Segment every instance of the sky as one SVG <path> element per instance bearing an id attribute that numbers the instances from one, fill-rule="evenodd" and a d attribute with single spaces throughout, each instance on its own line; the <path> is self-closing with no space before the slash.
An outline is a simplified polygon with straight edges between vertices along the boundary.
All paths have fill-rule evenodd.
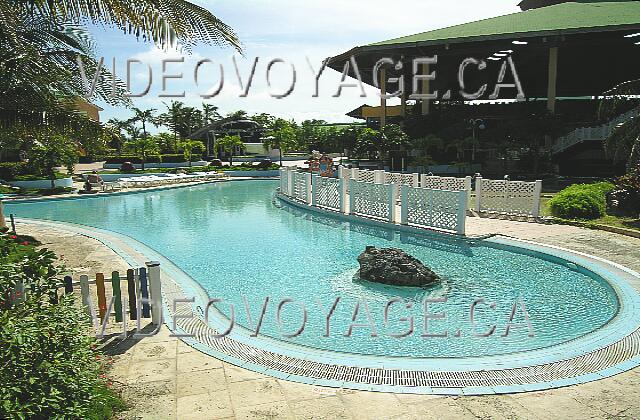
<path id="1" fill-rule="evenodd" d="M 367 98 L 361 97 L 359 88 L 344 88 L 339 98 L 333 97 L 339 87 L 341 74 L 328 68 L 319 79 L 319 97 L 312 97 L 315 89 L 315 78 L 307 62 L 317 71 L 324 59 L 344 52 L 356 46 L 519 11 L 516 0 L 459 0 L 446 2 L 433 0 L 396 0 L 392 2 L 380 0 L 357 1 L 337 0 L 310 1 L 288 0 L 195 0 L 197 4 L 206 8 L 236 31 L 244 47 L 244 58 L 231 48 L 223 48 L 200 44 L 193 47 L 190 54 L 173 50 L 165 51 L 111 28 L 97 27 L 89 28 L 96 39 L 98 57 L 104 57 L 107 68 L 111 70 L 112 60 L 116 59 L 116 75 L 125 82 L 127 59 L 137 59 L 147 64 L 132 64 L 130 74 L 132 94 L 142 92 L 148 80 L 147 63 L 151 66 L 152 79 L 149 93 L 140 98 L 133 98 L 134 106 L 143 109 L 152 108 L 163 112 L 170 100 L 180 100 L 191 106 L 200 106 L 204 102 L 217 106 L 222 115 L 241 109 L 251 114 L 267 113 L 299 122 L 308 119 L 321 119 L 330 122 L 353 121 L 344 114 L 363 104 L 376 105 L 381 101 L 372 87 L 366 87 Z M 184 98 L 158 97 L 162 90 L 162 58 L 182 58 L 185 63 L 168 63 L 165 74 L 183 73 L 183 79 L 168 79 L 165 92 L 170 94 L 186 93 Z M 102 122 L 112 118 L 129 118 L 132 112 L 124 107 L 113 107 L 101 101 L 96 101 L 104 110 L 101 114 Z M 256 57 L 258 58 L 252 84 L 246 97 L 241 97 L 242 90 L 234 66 L 234 56 L 244 86 Z M 214 91 L 220 80 L 220 64 L 224 73 L 222 89 L 214 98 L 204 99 L 199 95 Z M 289 96 L 279 99 L 272 95 L 287 92 L 292 80 L 292 64 L 295 69 L 296 82 Z M 204 59 L 213 61 L 200 67 L 198 85 L 194 81 L 193 75 L 197 62 Z M 266 76 L 268 63 L 278 57 L 287 63 L 276 63 L 271 68 L 269 87 Z"/>

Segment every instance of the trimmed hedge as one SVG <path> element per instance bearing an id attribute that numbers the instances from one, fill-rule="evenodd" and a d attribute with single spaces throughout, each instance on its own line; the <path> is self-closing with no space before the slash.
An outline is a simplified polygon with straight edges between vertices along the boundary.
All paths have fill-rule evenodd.
<path id="1" fill-rule="evenodd" d="M 549 207 L 552 214 L 557 217 L 567 219 L 598 219 L 606 214 L 606 195 L 615 188 L 614 184 L 607 182 L 592 184 L 576 184 L 566 188 L 553 197 L 549 202 Z"/>

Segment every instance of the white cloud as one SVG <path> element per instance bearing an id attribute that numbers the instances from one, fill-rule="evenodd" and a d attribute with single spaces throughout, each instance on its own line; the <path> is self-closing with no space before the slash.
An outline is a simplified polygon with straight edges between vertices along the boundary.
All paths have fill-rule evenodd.
<path id="1" fill-rule="evenodd" d="M 325 0 L 321 2 L 301 2 L 297 0 L 240 0 L 233 2 L 218 0 L 196 0 L 236 30 L 245 46 L 245 58 L 237 57 L 241 76 L 245 82 L 254 57 L 260 57 L 254 80 L 248 98 L 239 97 L 240 89 L 231 58 L 234 50 L 200 46 L 195 48 L 192 54 L 184 56 L 185 61 L 183 65 L 169 64 L 169 73 L 183 71 L 184 80 L 170 80 L 171 91 L 186 90 L 186 97 L 181 100 L 192 106 L 199 106 L 204 100 L 197 95 L 202 89 L 195 86 L 193 72 L 197 61 L 207 58 L 223 64 L 225 80 L 223 89 L 217 97 L 207 101 L 218 106 L 223 113 L 244 109 L 250 113 L 267 112 L 283 117 L 299 120 L 314 118 L 337 122 L 350 120 L 345 113 L 363 104 L 377 105 L 380 101 L 372 87 L 366 87 L 367 98 L 360 98 L 358 89 L 346 88 L 340 98 L 333 98 L 339 82 L 340 73 L 327 69 L 320 80 L 321 98 L 312 98 L 314 79 L 304 57 L 309 56 L 316 69 L 324 58 L 341 53 L 355 46 L 517 11 L 516 3 L 502 0 L 461 0 L 453 2 L 397 0 L 390 2 L 383 0 L 371 0 L 364 2 L 337 0 Z M 131 42 L 131 38 L 111 34 L 105 42 L 107 62 L 115 55 L 122 69 L 118 75 L 124 74 L 124 64 L 129 57 L 139 59 L 153 67 L 153 88 L 147 97 L 134 100 L 136 106 L 162 109 L 171 98 L 157 98 L 161 86 L 162 60 L 179 58 L 181 54 L 176 50 L 163 51 L 148 44 Z M 297 83 L 292 94 L 284 99 L 272 98 L 265 78 L 266 66 L 271 57 L 290 60 L 296 67 Z M 283 65 L 276 65 L 273 70 L 273 90 L 281 91 L 290 79 L 290 72 Z M 218 83 L 218 69 L 207 65 L 208 70 L 201 73 L 201 86 L 212 86 Z M 129 115 L 126 111 L 105 105 L 104 118 Z M 132 78 L 137 83 L 146 81 L 146 70 L 137 70 Z"/>

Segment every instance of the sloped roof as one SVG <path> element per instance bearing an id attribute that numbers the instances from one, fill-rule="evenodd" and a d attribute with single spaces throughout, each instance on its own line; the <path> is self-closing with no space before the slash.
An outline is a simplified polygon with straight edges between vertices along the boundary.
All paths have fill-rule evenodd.
<path id="1" fill-rule="evenodd" d="M 567 31 L 571 33 L 590 32 L 609 27 L 615 27 L 640 24 L 640 0 L 613 1 L 578 0 L 482 20 L 388 40 L 370 44 L 364 47 L 397 46 L 402 44 L 435 43 L 474 38 L 494 39 L 521 34 L 538 35 L 542 33 L 556 33 Z"/>

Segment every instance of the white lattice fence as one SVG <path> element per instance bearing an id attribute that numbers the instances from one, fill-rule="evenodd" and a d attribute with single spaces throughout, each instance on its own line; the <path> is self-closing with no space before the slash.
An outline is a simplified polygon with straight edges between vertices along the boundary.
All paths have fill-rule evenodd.
<path id="1" fill-rule="evenodd" d="M 419 174 L 404 174 L 400 173 L 384 172 L 384 184 L 394 184 L 399 188 L 396 188 L 396 195 L 395 199 L 398 200 L 400 199 L 400 187 L 403 185 L 414 187 L 419 187 Z"/>
<path id="2" fill-rule="evenodd" d="M 288 170 L 284 168 L 280 168 L 279 173 L 280 177 L 279 182 L 280 180 L 280 191 L 281 193 L 286 195 L 290 195 Z"/>
<path id="3" fill-rule="evenodd" d="M 469 206 L 471 195 L 471 184 L 472 180 L 470 176 L 464 178 L 454 177 L 449 177 L 431 176 L 423 174 L 421 176 L 420 187 L 425 188 L 438 190 L 457 191 L 466 191 L 467 195 L 467 206 Z"/>
<path id="4" fill-rule="evenodd" d="M 343 181 L 340 179 L 317 176 L 313 176 L 312 183 L 312 205 L 336 211 L 341 211 L 342 207 L 342 189 Z"/>
<path id="5" fill-rule="evenodd" d="M 393 222 L 394 218 L 395 208 L 394 189 L 392 185 L 382 184 L 378 184 L 367 182 L 362 182 L 351 180 L 349 189 L 350 213 L 361 216 L 387 220 Z"/>
<path id="6" fill-rule="evenodd" d="M 357 176 L 356 180 L 360 182 L 373 183 L 375 182 L 375 171 L 365 170 L 358 170 L 357 172 Z"/>
<path id="7" fill-rule="evenodd" d="M 479 177 L 476 180 L 476 211 L 484 212 L 539 217 L 540 198 L 542 182 L 540 181 L 531 182 L 483 179 Z"/>
<path id="8" fill-rule="evenodd" d="M 310 189 L 311 185 L 310 179 L 311 175 L 310 173 L 297 172 L 293 172 L 292 189 L 292 198 L 296 199 L 305 203 L 310 204 L 311 200 L 310 201 L 311 191 Z"/>
<path id="9" fill-rule="evenodd" d="M 404 224 L 423 227 L 440 229 L 461 234 L 465 234 L 465 227 L 467 203 L 467 192 L 463 190 L 459 191 L 451 191 L 403 186 L 401 189 L 402 198 L 401 223 Z"/>

